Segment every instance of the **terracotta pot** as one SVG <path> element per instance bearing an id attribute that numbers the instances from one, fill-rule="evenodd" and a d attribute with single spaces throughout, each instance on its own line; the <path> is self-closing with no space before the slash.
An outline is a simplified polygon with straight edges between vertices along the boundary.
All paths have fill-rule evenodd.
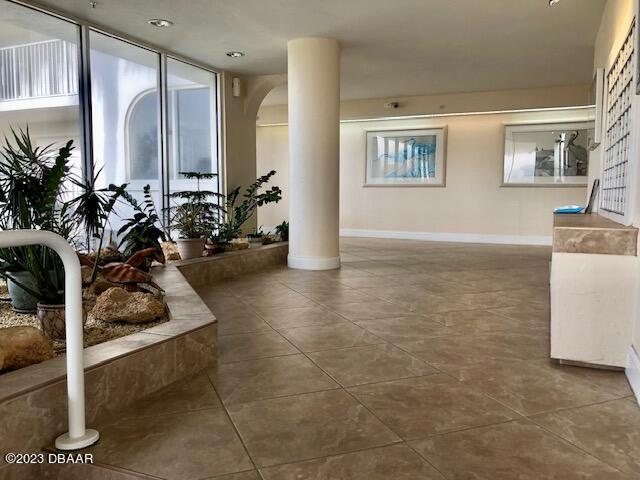
<path id="1" fill-rule="evenodd" d="M 66 339 L 65 321 L 65 304 L 59 304 L 55 305 L 38 303 L 37 306 L 37 317 L 39 321 L 41 329 L 44 335 L 52 339 Z M 87 317 L 85 309 L 83 308 L 82 316 L 83 326 L 86 323 Z"/>
<path id="2" fill-rule="evenodd" d="M 182 260 L 201 257 L 203 253 L 205 242 L 205 238 L 199 238 L 197 239 L 177 239 L 177 248 L 179 253 Z"/>

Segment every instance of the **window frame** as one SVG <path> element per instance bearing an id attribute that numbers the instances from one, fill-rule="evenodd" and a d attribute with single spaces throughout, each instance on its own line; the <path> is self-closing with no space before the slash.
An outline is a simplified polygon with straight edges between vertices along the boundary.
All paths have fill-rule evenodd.
<path id="1" fill-rule="evenodd" d="M 46 7 L 22 0 L 4 0 L 6 1 L 61 20 L 77 26 L 78 83 L 79 89 L 81 147 L 83 162 L 83 176 L 87 179 L 93 178 L 93 128 L 91 104 L 91 88 L 90 33 L 95 32 L 150 51 L 158 55 L 158 85 L 159 89 L 158 102 L 158 148 L 160 164 L 159 176 L 162 205 L 155 206 L 164 213 L 169 205 L 169 195 L 171 191 L 171 184 L 169 172 L 168 119 L 167 103 L 168 98 L 167 59 L 169 58 L 206 71 L 212 74 L 214 91 L 211 96 L 212 124 L 212 139 L 216 144 L 211 150 L 216 153 L 217 171 L 217 190 L 224 195 L 223 168 L 223 131 L 221 79 L 223 72 L 212 66 L 123 33 L 62 12 L 50 7 Z M 125 138 L 125 157 L 129 144 L 128 138 Z M 125 159 L 128 177 L 129 176 L 127 159 Z M 139 181 L 142 185 L 150 182 Z M 125 137 L 129 129 L 125 128 Z"/>

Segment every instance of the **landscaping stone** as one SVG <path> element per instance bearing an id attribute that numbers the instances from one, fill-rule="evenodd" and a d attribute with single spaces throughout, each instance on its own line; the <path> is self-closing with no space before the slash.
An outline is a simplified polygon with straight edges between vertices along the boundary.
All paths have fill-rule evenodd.
<path id="1" fill-rule="evenodd" d="M 161 247 L 166 261 L 180 260 L 180 256 L 178 251 L 177 246 L 174 242 L 161 242 Z"/>
<path id="2" fill-rule="evenodd" d="M 165 316 L 166 312 L 164 303 L 156 298 L 153 294 L 141 292 L 128 292 L 124 289 L 120 287 L 112 287 L 107 290 L 98 296 L 92 314 L 94 318 L 107 322 L 144 323 L 160 319 Z"/>
<path id="3" fill-rule="evenodd" d="M 17 326 L 0 329 L 0 370 L 13 370 L 25 367 L 52 358 L 54 355 L 52 341 L 43 335 L 39 329 L 28 326 Z"/>

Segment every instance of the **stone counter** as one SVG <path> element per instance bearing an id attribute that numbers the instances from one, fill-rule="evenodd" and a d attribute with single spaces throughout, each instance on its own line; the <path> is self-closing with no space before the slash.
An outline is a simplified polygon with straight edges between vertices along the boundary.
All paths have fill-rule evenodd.
<path id="1" fill-rule="evenodd" d="M 623 225 L 596 214 L 554 214 L 553 241 L 553 253 L 574 253 L 637 256 L 637 246 L 638 228 Z"/>

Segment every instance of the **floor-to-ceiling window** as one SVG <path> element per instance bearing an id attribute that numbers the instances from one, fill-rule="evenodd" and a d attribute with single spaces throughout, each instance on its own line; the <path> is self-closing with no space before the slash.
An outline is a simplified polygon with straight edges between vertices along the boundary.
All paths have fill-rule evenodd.
<path id="1" fill-rule="evenodd" d="M 194 181 L 186 179 L 180 172 L 218 173 L 217 126 L 216 91 L 216 76 L 208 71 L 168 57 L 167 62 L 167 86 L 168 152 L 169 160 L 168 164 L 169 186 L 171 191 L 178 191 L 195 189 Z M 218 178 L 201 182 L 202 189 L 218 191 Z"/>
<path id="2" fill-rule="evenodd" d="M 79 28 L 76 24 L 6 1 L 1 1 L 0 9 L 0 139 L 12 138 L 11 130 L 28 129 L 34 144 L 42 146 L 52 144 L 56 146 L 73 139 L 75 147 L 71 159 L 73 170 L 80 175 L 82 166 L 81 135 L 79 100 L 79 58 L 78 54 Z"/>
<path id="3" fill-rule="evenodd" d="M 11 128 L 28 128 L 36 144 L 61 144 L 72 138 L 76 146 L 72 163 L 79 174 L 97 175 L 99 187 L 127 182 L 129 193 L 140 200 L 145 185 L 149 184 L 158 211 L 169 205 L 169 192 L 194 188 L 194 181 L 186 179 L 180 172 L 191 171 L 218 173 L 219 163 L 218 78 L 215 72 L 180 60 L 178 56 L 97 30 L 92 27 L 5 0 L 0 1 L 0 136 L 9 136 Z M 120 204 L 112 223 L 113 231 L 132 212 L 125 204 Z M 220 183 L 216 179 L 205 181 L 201 187 L 218 192 Z M 84 104 L 90 108 L 90 118 L 82 121 L 81 108 Z M 81 149 L 82 144 L 91 145 L 84 158 Z"/>
<path id="4" fill-rule="evenodd" d="M 162 207 L 161 158 L 159 144 L 160 133 L 159 114 L 159 65 L 160 57 L 158 53 L 100 33 L 91 31 L 90 36 L 90 48 L 92 135 L 94 172 L 99 178 L 98 186 L 129 184 L 127 189 L 134 198 L 141 200 L 144 186 L 149 184 L 157 209 Z M 133 212 L 125 203 L 117 206 L 116 217 L 111 219 L 114 232 L 123 219 L 129 218 Z"/>

